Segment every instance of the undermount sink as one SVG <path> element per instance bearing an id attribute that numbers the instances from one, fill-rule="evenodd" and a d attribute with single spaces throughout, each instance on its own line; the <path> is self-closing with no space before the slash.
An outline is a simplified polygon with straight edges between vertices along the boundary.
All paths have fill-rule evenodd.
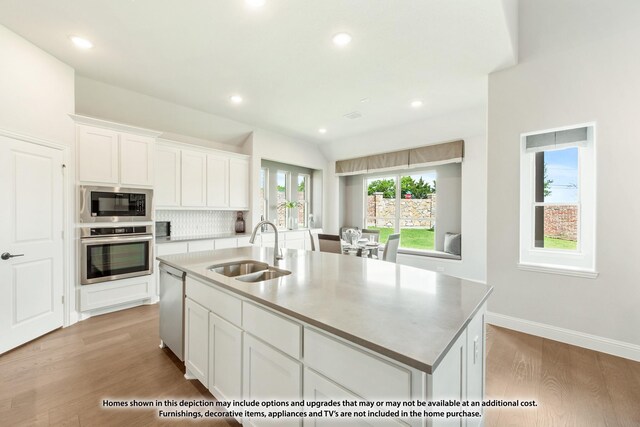
<path id="1" fill-rule="evenodd" d="M 266 263 L 249 260 L 244 261 L 238 261 L 214 265 L 209 268 L 210 271 L 229 277 L 235 277 L 255 273 L 269 269 L 269 265 Z"/>
<path id="2" fill-rule="evenodd" d="M 278 269 L 273 267 L 269 267 L 268 269 L 261 271 L 236 277 L 236 280 L 252 283 L 264 281 L 273 279 L 291 274 L 290 271 Z"/>
<path id="3" fill-rule="evenodd" d="M 214 265 L 208 268 L 211 271 L 228 277 L 232 277 L 244 282 L 253 283 L 274 279 L 283 276 L 291 274 L 291 272 L 273 267 L 271 267 L 266 263 L 250 260 L 244 260 Z"/>

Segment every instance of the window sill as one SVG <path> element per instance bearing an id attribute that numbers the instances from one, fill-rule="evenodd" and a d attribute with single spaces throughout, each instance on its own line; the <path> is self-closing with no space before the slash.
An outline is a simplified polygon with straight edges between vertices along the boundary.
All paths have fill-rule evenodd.
<path id="1" fill-rule="evenodd" d="M 407 249 L 399 248 L 398 254 L 418 256 L 425 257 L 436 258 L 442 260 L 461 261 L 461 256 L 451 254 L 446 252 L 440 251 L 423 250 Z"/>
<path id="2" fill-rule="evenodd" d="M 598 277 L 599 273 L 593 270 L 580 269 L 565 267 L 546 265 L 540 264 L 518 263 L 518 268 L 521 270 L 561 275 L 585 278 L 589 278 L 594 279 Z"/>

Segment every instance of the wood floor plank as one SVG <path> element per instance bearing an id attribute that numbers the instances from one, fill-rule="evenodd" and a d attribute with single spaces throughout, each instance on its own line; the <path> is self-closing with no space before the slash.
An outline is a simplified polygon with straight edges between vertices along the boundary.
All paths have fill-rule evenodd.
<path id="1" fill-rule="evenodd" d="M 158 306 L 144 306 L 92 318 L 65 329 L 57 330 L 21 347 L 0 356 L 0 425 L 17 426 L 142 426 L 175 425 L 185 420 L 159 419 L 155 409 L 117 410 L 103 408 L 101 403 L 104 398 L 125 399 L 214 399 L 199 382 L 184 380 L 184 365 L 167 349 L 158 348 Z M 491 408 L 484 412 L 486 427 L 503 426 L 640 426 L 640 363 L 488 325 L 486 352 L 486 399 L 536 399 L 540 406 L 536 409 Z M 233 419 L 206 420 L 205 425 L 238 426 Z"/>
<path id="2" fill-rule="evenodd" d="M 624 427 L 635 427 L 640 426 L 640 384 L 633 373 L 634 369 L 629 367 L 630 361 L 614 356 L 602 353 L 598 353 L 598 359 L 605 381 L 618 424 Z"/>

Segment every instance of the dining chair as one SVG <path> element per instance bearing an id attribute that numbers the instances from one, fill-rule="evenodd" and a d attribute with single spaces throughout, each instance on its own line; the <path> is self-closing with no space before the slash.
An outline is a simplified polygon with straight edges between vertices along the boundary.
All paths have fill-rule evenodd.
<path id="1" fill-rule="evenodd" d="M 317 238 L 318 234 L 316 234 L 312 233 L 311 229 L 308 230 L 310 241 L 310 249 L 311 251 L 315 251 L 318 250 L 318 246 L 319 246 L 317 241 L 318 237 Z"/>
<path id="2" fill-rule="evenodd" d="M 338 237 L 343 238 L 343 232 L 349 229 L 359 230 L 359 227 L 351 226 L 344 226 L 340 227 L 340 228 Z"/>
<path id="3" fill-rule="evenodd" d="M 395 263 L 397 258 L 398 246 L 399 248 L 400 233 L 394 234 L 389 235 L 388 240 L 385 246 L 382 259 L 385 261 L 393 262 Z"/>
<path id="4" fill-rule="evenodd" d="M 319 251 L 324 252 L 336 253 L 341 254 L 342 252 L 342 248 L 340 238 L 338 235 L 322 234 L 318 234 Z"/>

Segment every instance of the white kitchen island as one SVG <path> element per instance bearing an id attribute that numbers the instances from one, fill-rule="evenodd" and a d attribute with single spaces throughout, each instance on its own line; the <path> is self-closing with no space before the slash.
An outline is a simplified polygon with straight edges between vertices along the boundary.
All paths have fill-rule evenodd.
<path id="1" fill-rule="evenodd" d="M 159 257 L 160 261 L 186 272 L 185 329 L 185 361 L 187 377 L 198 379 L 219 400 L 283 399 L 312 401 L 325 399 L 374 401 L 389 400 L 403 401 L 452 399 L 463 400 L 482 400 L 484 391 L 484 312 L 492 287 L 433 272 L 377 260 L 301 250 L 287 250 L 276 267 L 292 273 L 271 280 L 249 283 L 211 271 L 213 265 L 250 260 L 272 264 L 274 252 L 269 248 L 246 247 Z M 449 425 L 481 425 L 482 418 L 450 419 L 400 416 L 394 419 L 361 419 L 357 424 L 430 426 Z M 325 416 L 316 418 L 290 418 L 278 420 L 277 425 L 333 425 L 337 420 Z M 261 418 L 243 418 L 243 425 L 262 425 L 268 421 Z"/>

